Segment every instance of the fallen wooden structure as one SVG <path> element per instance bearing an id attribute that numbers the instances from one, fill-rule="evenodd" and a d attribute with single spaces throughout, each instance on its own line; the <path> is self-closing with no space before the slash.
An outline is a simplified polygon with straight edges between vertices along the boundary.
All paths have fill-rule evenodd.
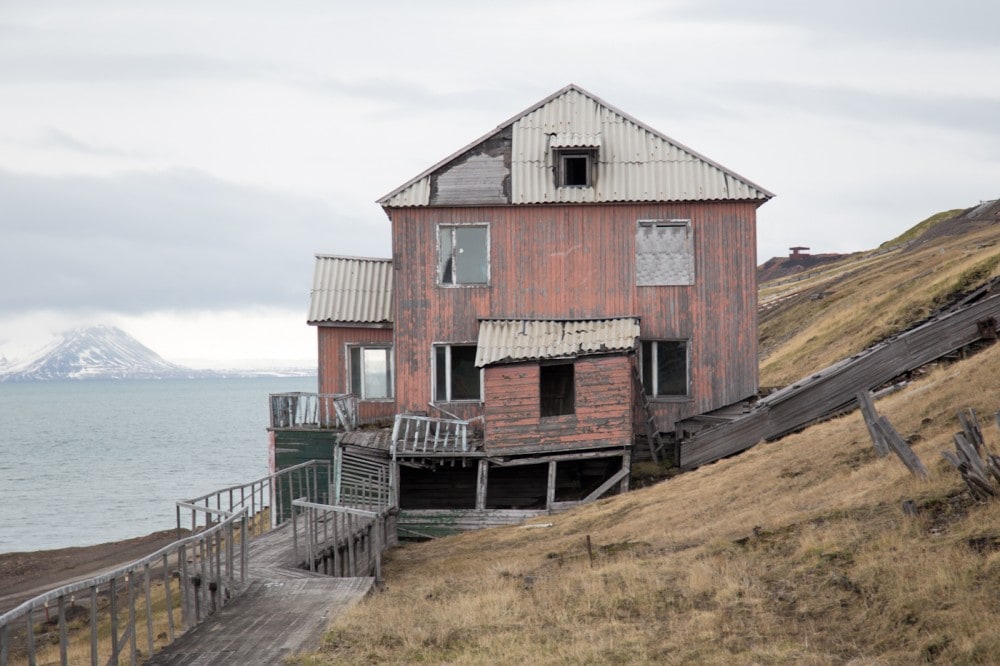
<path id="1" fill-rule="evenodd" d="M 813 422 L 854 406 L 858 392 L 874 389 L 902 375 L 978 341 L 997 338 L 1000 315 L 1000 293 L 963 306 L 889 339 L 761 399 L 748 413 L 701 431 L 680 443 L 680 468 L 689 470 L 747 449 L 764 439 L 773 439 L 800 429 Z"/>

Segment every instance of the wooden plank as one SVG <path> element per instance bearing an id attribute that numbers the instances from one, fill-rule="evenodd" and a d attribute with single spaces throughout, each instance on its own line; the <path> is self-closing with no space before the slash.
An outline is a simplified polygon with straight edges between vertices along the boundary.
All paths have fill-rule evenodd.
<path id="1" fill-rule="evenodd" d="M 555 496 L 557 473 L 557 461 L 551 460 L 548 464 L 548 470 L 546 492 L 546 508 L 551 509 L 555 500 Z"/>
<path id="2" fill-rule="evenodd" d="M 629 474 L 629 469 L 623 468 L 614 474 L 591 493 L 582 500 L 582 503 L 588 503 L 594 501 L 599 498 L 611 489 L 614 485 L 618 483 Z"/>
<path id="3" fill-rule="evenodd" d="M 871 438 L 878 457 L 886 457 L 889 453 L 889 447 L 880 430 L 874 425 L 879 416 L 874 406 L 873 397 L 871 391 L 861 391 L 857 393 L 856 397 L 861 413 Z"/>
<path id="4" fill-rule="evenodd" d="M 488 476 L 489 462 L 485 459 L 480 459 L 478 463 L 477 485 L 476 494 L 476 510 L 484 510 L 486 507 L 486 501 L 488 485 Z"/>
<path id="5" fill-rule="evenodd" d="M 929 474 L 926 468 L 910 447 L 894 428 L 885 416 L 881 416 L 876 422 L 876 426 L 881 432 L 890 448 L 911 472 L 916 476 L 925 480 L 929 478 Z"/>

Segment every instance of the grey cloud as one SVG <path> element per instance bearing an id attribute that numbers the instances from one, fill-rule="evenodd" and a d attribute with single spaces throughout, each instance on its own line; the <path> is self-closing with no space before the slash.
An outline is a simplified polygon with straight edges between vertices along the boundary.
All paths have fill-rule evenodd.
<path id="1" fill-rule="evenodd" d="M 4 210 L 0 251 L 0 282 L 9 286 L 0 293 L 0 315 L 42 308 L 71 310 L 98 309 L 137 313 L 173 308 L 235 308 L 264 305 L 306 308 L 313 254 L 336 243 L 343 254 L 385 255 L 389 223 L 346 220 L 327 204 L 252 189 L 220 181 L 198 173 L 181 171 L 133 174 L 111 179 L 82 177 L 50 178 L 0 171 L 0 210 Z"/>
<path id="2" fill-rule="evenodd" d="M 997 48 L 996 26 L 1000 23 L 1000 5 L 992 0 L 965 0 L 959 3 L 943 0 L 923 0 L 917 3 L 910 0 L 841 0 L 837 2 L 803 2 L 799 0 L 696 0 L 656 13 L 660 19 L 681 18 L 722 22 L 781 25 L 803 30 L 818 42 L 845 43 L 876 42 L 883 47 L 889 44 L 934 45 L 938 47 L 962 48 L 986 46 Z"/>

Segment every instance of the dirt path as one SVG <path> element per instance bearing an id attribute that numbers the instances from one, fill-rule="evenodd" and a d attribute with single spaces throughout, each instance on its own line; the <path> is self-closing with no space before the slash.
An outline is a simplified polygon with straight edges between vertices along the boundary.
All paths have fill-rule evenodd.
<path id="1" fill-rule="evenodd" d="M 177 530 L 171 529 L 127 540 L 82 547 L 75 547 L 43 551 L 5 553 L 0 555 L 0 613 L 10 610 L 26 600 L 46 591 L 134 561 L 152 553 L 177 539 Z"/>

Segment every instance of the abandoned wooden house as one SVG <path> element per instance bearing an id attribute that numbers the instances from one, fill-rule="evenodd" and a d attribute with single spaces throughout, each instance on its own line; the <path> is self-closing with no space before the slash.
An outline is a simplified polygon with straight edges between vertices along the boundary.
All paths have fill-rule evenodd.
<path id="1" fill-rule="evenodd" d="M 400 509 L 400 533 L 426 534 L 510 522 L 627 489 L 633 452 L 670 455 L 670 442 L 681 421 L 738 403 L 757 393 L 756 209 L 773 194 L 662 134 L 573 84 L 528 108 L 379 199 L 391 223 L 392 260 L 317 255 L 309 322 L 318 329 L 319 394 L 272 396 L 272 445 L 279 467 L 319 456 L 336 459 L 331 487 L 337 498 L 392 493 Z"/>

